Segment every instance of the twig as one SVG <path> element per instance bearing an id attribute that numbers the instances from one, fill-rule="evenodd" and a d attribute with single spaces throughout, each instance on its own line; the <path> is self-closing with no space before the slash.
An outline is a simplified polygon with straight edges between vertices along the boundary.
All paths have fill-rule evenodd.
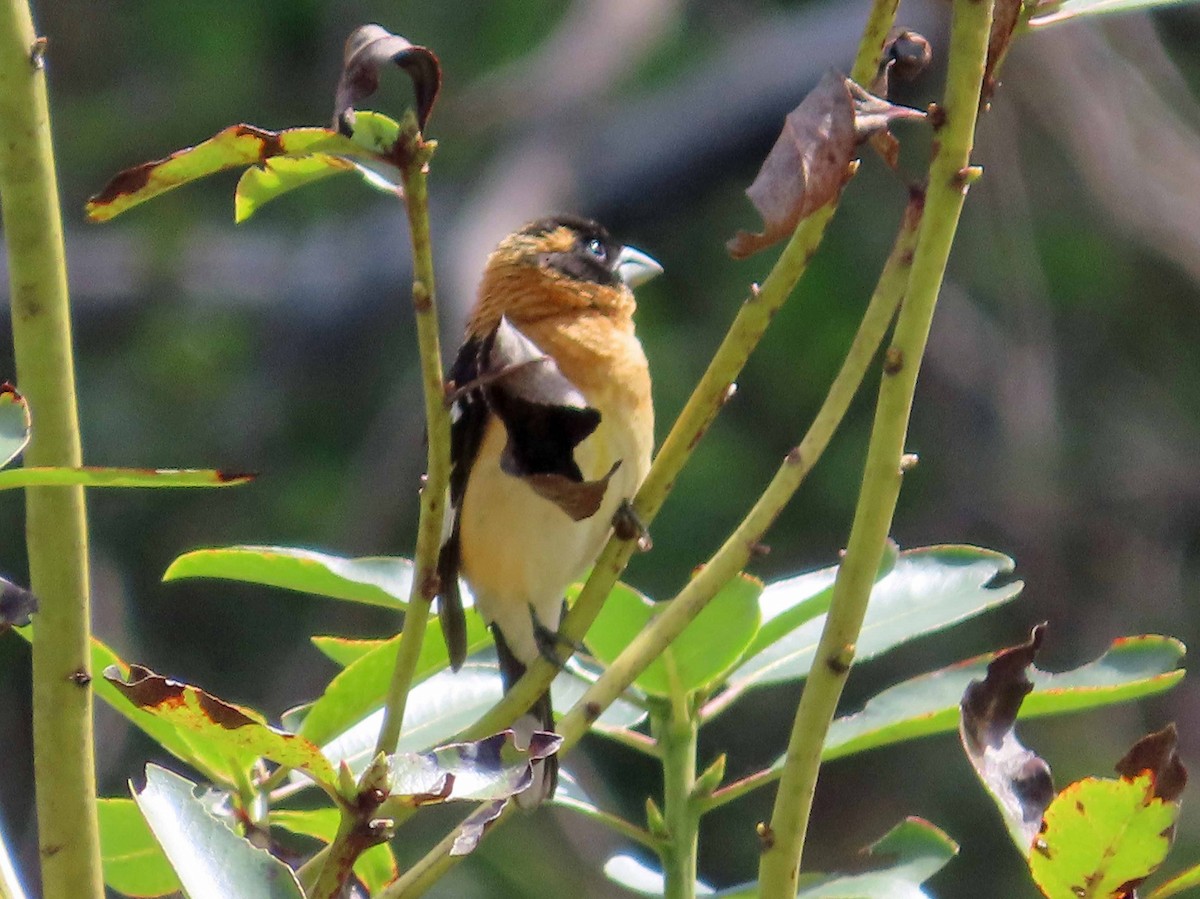
<path id="1" fill-rule="evenodd" d="M 86 516 L 83 487 L 41 487 L 26 490 L 26 535 L 32 589 L 42 602 L 33 639 L 34 758 L 43 892 L 46 899 L 72 899 L 103 896 L 95 800 Z M 0 7 L 0 133 L 0 203 L 8 252 L 13 335 L 18 380 L 32 410 L 34 425 L 24 462 L 34 466 L 80 466 L 82 459 L 77 415 L 66 272 L 43 61 L 45 40 L 36 36 L 27 2 L 10 0 Z"/>
<path id="2" fill-rule="evenodd" d="M 875 573 L 884 548 L 900 487 L 903 449 L 915 386 L 948 256 L 969 182 L 979 173 L 969 166 L 992 11 L 991 0 L 957 0 L 954 7 L 945 103 L 936 119 L 939 128 L 922 223 L 905 301 L 887 354 L 862 486 L 845 558 L 839 570 L 828 617 L 797 712 L 771 822 L 764 829 L 759 874 L 760 897 L 771 899 L 794 896 L 822 747 L 851 663 Z"/>

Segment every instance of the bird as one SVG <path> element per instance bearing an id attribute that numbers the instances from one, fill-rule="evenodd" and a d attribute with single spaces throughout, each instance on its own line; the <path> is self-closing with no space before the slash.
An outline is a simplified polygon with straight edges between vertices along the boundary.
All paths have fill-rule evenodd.
<path id="1" fill-rule="evenodd" d="M 451 472 L 438 566 L 438 611 L 453 670 L 461 666 L 466 652 L 465 617 L 457 580 L 460 574 L 474 595 L 475 607 L 493 632 L 505 692 L 542 656 L 557 662 L 558 634 L 568 586 L 587 571 L 617 524 L 624 537 L 640 533 L 629 503 L 649 470 L 654 442 L 654 419 L 648 362 L 635 332 L 633 289 L 661 273 L 663 268 L 644 252 L 617 242 L 602 225 L 577 215 L 557 215 L 532 222 L 502 239 L 487 260 L 475 304 L 467 320 L 464 339 L 448 375 L 451 428 Z M 534 763 L 532 784 L 515 798 L 521 807 L 534 808 L 553 795 L 557 781 L 557 758 Z M 555 729 L 549 690 L 513 726 L 518 746 L 526 747 L 534 731 Z"/>

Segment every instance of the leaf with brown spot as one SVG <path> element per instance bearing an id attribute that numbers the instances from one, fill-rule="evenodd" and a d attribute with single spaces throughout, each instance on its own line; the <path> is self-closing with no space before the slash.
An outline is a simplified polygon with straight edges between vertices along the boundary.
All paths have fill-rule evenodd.
<path id="1" fill-rule="evenodd" d="M 971 681 L 961 701 L 960 734 L 965 751 L 975 770 L 1000 810 L 1014 842 L 1025 853 L 1037 835 L 1042 816 L 1055 794 L 1050 769 L 1044 760 L 1020 744 L 1013 731 L 1020 705 L 1034 686 L 1026 674 L 1041 644 L 1045 630 L 1045 624 L 1035 627 L 1028 642 L 1004 651 L 989 664 L 984 681 Z"/>
<path id="2" fill-rule="evenodd" d="M 0 471 L 0 490 L 22 488 L 32 486 L 67 486 L 78 485 L 94 488 L 217 488 L 233 486 L 247 483 L 255 478 L 255 474 L 205 469 L 150 469 L 83 466 L 78 468 L 38 467 L 15 468 Z"/>
<path id="3" fill-rule="evenodd" d="M 275 157 L 308 157 L 346 159 L 372 165 L 386 163 L 386 158 L 361 142 L 329 129 L 310 127 L 273 132 L 244 123 L 229 127 L 195 146 L 177 151 L 162 159 L 141 164 L 117 174 L 98 194 L 89 199 L 85 207 L 88 218 L 95 222 L 106 221 L 134 206 L 180 186 L 227 169 L 259 165 Z M 344 163 L 328 162 L 330 168 L 344 170 Z"/>
<path id="4" fill-rule="evenodd" d="M 829 71 L 785 121 L 784 129 L 746 193 L 764 221 L 764 230 L 757 234 L 740 230 L 727 244 L 728 253 L 736 259 L 744 258 L 788 237 L 800 221 L 837 198 L 852 174 L 851 166 L 857 146 L 896 119 L 924 117 L 921 111 L 897 106 L 870 94 L 838 72 Z"/>
<path id="5" fill-rule="evenodd" d="M 200 734 L 209 741 L 222 747 L 245 768 L 261 757 L 286 767 L 303 771 L 332 793 L 336 791 L 336 776 L 331 764 L 314 744 L 305 738 L 269 727 L 258 713 L 226 702 L 196 687 L 164 677 L 143 666 L 114 664 L 103 670 L 104 677 L 134 706 L 180 729 Z"/>
<path id="6" fill-rule="evenodd" d="M 1181 761 L 1177 750 L 1178 734 L 1173 722 L 1161 730 L 1142 737 L 1116 765 L 1115 770 L 1125 779 L 1132 780 L 1147 772 L 1151 776 L 1154 796 L 1168 802 L 1178 801 L 1187 782 L 1187 772 Z"/>
<path id="7" fill-rule="evenodd" d="M 441 82 L 440 64 L 435 54 L 426 47 L 413 44 L 403 37 L 391 33 L 377 24 L 359 26 L 348 38 L 344 50 L 344 64 L 335 93 L 334 128 L 348 135 L 355 127 L 354 106 L 378 90 L 381 67 L 394 64 L 405 71 L 412 80 L 416 102 L 416 115 L 419 128 L 423 131 L 437 98 Z"/>

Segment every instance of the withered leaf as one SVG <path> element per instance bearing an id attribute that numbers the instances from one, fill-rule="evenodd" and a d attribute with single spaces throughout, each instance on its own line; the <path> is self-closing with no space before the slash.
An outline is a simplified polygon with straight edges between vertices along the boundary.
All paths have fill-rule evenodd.
<path id="1" fill-rule="evenodd" d="M 873 95 L 837 72 L 829 71 L 785 121 L 783 130 L 746 193 L 764 221 L 764 230 L 757 234 L 740 230 L 726 245 L 732 257 L 742 259 L 788 237 L 803 218 L 836 199 L 849 179 L 856 147 L 897 118 L 923 118 L 920 110 L 896 106 Z"/>
<path id="2" fill-rule="evenodd" d="M 29 624 L 31 615 L 38 610 L 38 600 L 32 592 L 4 578 L 0 578 L 0 633 L 12 626 L 22 627 Z"/>
<path id="3" fill-rule="evenodd" d="M 1143 736 L 1115 766 L 1116 772 L 1129 781 L 1147 772 L 1151 775 L 1154 784 L 1153 795 L 1167 802 L 1174 802 L 1178 800 L 1187 782 L 1187 772 L 1179 757 L 1177 749 L 1178 737 L 1176 728 L 1173 723 L 1159 731 Z"/>
<path id="4" fill-rule="evenodd" d="M 990 663 L 984 680 L 971 682 L 964 694 L 961 704 L 960 733 L 965 750 L 978 775 L 1001 810 L 1013 839 L 1026 851 L 1037 835 L 1043 814 L 1055 795 L 1050 769 L 1044 760 L 1020 744 L 1012 730 L 1023 699 L 1034 688 L 1026 673 L 1042 643 L 1045 627 L 1043 623 L 1034 628 L 1028 642 L 1002 652 Z"/>
<path id="5" fill-rule="evenodd" d="M 343 67 L 335 93 L 334 128 L 349 135 L 354 125 L 354 106 L 378 90 L 381 67 L 394 63 L 408 74 L 413 84 L 416 103 L 415 111 L 420 129 L 424 130 L 440 89 L 441 79 L 440 64 L 435 54 L 426 47 L 416 45 L 376 24 L 359 26 L 348 38 L 345 45 Z"/>
<path id="6" fill-rule="evenodd" d="M 981 94 L 981 102 L 986 108 L 999 83 L 996 79 L 996 74 L 1006 55 L 1024 6 L 1024 0 L 996 0 L 994 7 Z"/>
<path id="7" fill-rule="evenodd" d="M 506 804 L 506 800 L 497 800 L 492 802 L 483 804 L 464 820 L 460 826 L 449 853 L 450 856 L 461 856 L 469 854 L 474 851 L 487 829 L 501 814 Z"/>

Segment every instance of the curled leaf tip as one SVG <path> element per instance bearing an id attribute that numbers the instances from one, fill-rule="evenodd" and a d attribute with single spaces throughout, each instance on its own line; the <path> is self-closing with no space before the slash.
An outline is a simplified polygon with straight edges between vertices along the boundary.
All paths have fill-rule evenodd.
<path id="1" fill-rule="evenodd" d="M 836 200 L 853 173 L 856 147 L 873 135 L 884 132 L 893 120 L 924 118 L 924 112 L 892 104 L 872 94 L 841 74 L 830 70 L 786 119 L 781 134 L 746 193 L 764 221 L 762 233 L 739 231 L 726 245 L 733 259 L 744 258 L 788 237 L 800 222 L 820 208 Z"/>
<path id="2" fill-rule="evenodd" d="M 354 106 L 373 94 L 378 89 L 381 66 L 393 63 L 405 71 L 413 82 L 417 122 L 420 129 L 424 130 L 440 89 L 441 69 L 436 55 L 426 47 L 416 45 L 376 24 L 359 26 L 348 38 L 345 45 L 343 67 L 335 93 L 334 128 L 347 135 L 352 132 L 354 123 Z"/>

